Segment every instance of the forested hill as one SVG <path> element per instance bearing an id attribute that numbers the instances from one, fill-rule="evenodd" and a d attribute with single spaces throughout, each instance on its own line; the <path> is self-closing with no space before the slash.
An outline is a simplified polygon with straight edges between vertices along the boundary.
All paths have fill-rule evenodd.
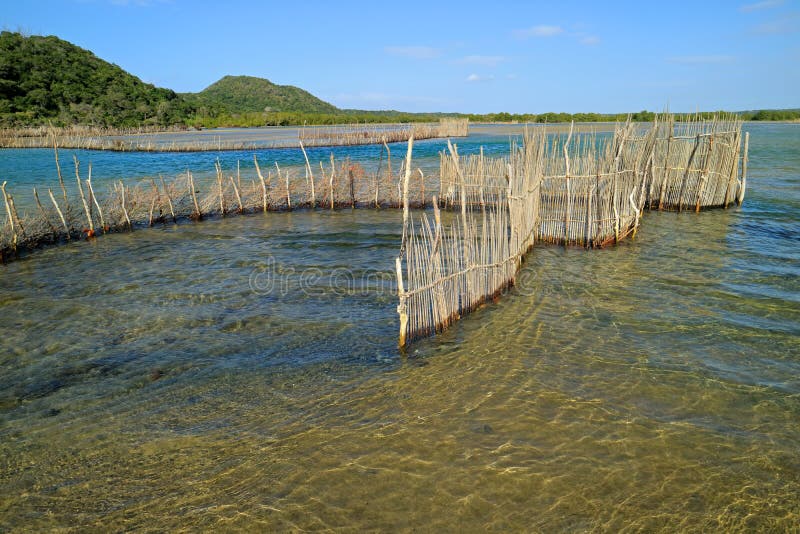
<path id="1" fill-rule="evenodd" d="M 285 85 L 277 85 L 265 79 L 249 76 L 225 76 L 199 93 L 187 93 L 182 95 L 202 113 L 244 113 L 277 112 L 322 113 L 335 113 L 339 111 L 336 107 L 297 87 Z"/>
<path id="2" fill-rule="evenodd" d="M 29 126 L 51 123 L 58 127 L 76 124 L 116 127 L 137 127 L 148 126 L 162 128 L 178 125 L 202 127 L 240 127 L 283 125 L 437 121 L 444 116 L 465 117 L 474 122 L 585 122 L 626 120 L 627 114 L 568 113 L 512 114 L 506 113 L 474 114 L 405 113 L 394 111 L 341 110 L 298 87 L 275 84 L 268 80 L 249 76 L 226 76 L 198 93 L 178 93 L 146 83 L 118 66 L 98 58 L 93 53 L 54 36 L 25 36 L 19 33 L 4 31 L 0 33 L 0 127 Z M 757 110 L 738 113 L 744 120 L 800 120 L 800 110 Z M 631 115 L 634 121 L 652 121 L 654 113 L 642 111 Z"/>
<path id="3" fill-rule="evenodd" d="M 165 126 L 182 122 L 194 111 L 184 98 L 173 91 L 148 84 L 117 66 L 96 57 L 93 53 L 54 36 L 24 36 L 19 33 L 4 31 L 0 35 L 0 124 L 9 126 L 39 124 L 49 121 L 64 125 L 77 123 L 121 127 L 149 125 Z"/>

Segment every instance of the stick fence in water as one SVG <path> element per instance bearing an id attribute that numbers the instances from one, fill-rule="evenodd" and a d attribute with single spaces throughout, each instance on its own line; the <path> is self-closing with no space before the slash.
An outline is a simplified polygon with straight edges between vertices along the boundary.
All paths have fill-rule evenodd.
<path id="1" fill-rule="evenodd" d="M 525 134 L 521 148 L 512 143 L 508 157 L 485 158 L 483 153 L 460 159 L 456 149 L 448 143 L 449 152 L 440 154 L 440 199 L 434 199 L 433 221 L 424 212 L 415 220 L 408 213 L 408 188 L 412 142 L 407 157 L 404 196 L 403 242 L 396 263 L 399 293 L 400 345 L 443 330 L 454 321 L 513 285 L 523 256 L 533 246 L 534 240 L 587 247 L 601 247 L 637 233 L 643 209 L 700 209 L 706 207 L 726 207 L 735 198 L 740 204 L 746 187 L 747 134 L 741 154 L 741 122 L 734 119 L 684 122 L 676 128 L 672 115 L 640 132 L 629 122 L 616 128 L 612 137 L 581 134 L 574 136 L 572 126 L 566 138 L 547 135 L 545 130 Z M 439 206 L 455 211 L 449 225 L 443 224 Z M 737 180 L 740 156 L 742 160 L 742 173 Z"/>
<path id="2" fill-rule="evenodd" d="M 530 144 L 520 149 L 515 148 L 505 162 L 503 177 L 505 187 L 498 185 L 490 190 L 468 184 L 457 149 L 449 143 L 449 155 L 443 156 L 459 178 L 458 190 L 460 213 L 453 215 L 449 224 L 444 224 L 437 200 L 433 202 L 433 220 L 424 212 L 414 222 L 408 211 L 408 188 L 413 140 L 409 142 L 404 185 L 404 222 L 401 252 L 396 261 L 399 295 L 400 347 L 412 340 L 441 331 L 454 321 L 513 285 L 523 256 L 533 245 L 535 222 L 537 218 L 541 175 L 530 171 L 531 154 L 539 145 Z M 481 168 L 483 158 L 467 159 L 469 173 Z M 493 171 L 498 173 L 501 166 L 497 160 L 490 164 Z"/>
<path id="3" fill-rule="evenodd" d="M 716 207 L 726 207 L 735 200 L 740 204 L 743 197 L 746 177 L 744 163 L 747 156 L 748 140 L 745 134 L 745 145 L 742 150 L 742 121 L 735 116 L 722 116 L 709 121 L 689 121 L 675 124 L 671 115 L 659 130 L 653 154 L 653 164 L 650 172 L 646 204 L 650 209 L 682 211 Z M 738 179 L 739 159 L 743 159 L 741 179 Z"/>

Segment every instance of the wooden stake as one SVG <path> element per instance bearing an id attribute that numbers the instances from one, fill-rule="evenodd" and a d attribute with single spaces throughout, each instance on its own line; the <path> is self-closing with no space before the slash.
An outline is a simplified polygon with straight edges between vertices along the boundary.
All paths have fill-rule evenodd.
<path id="1" fill-rule="evenodd" d="M 55 161 L 57 169 L 57 173 L 65 204 L 65 210 L 69 211 L 69 207 L 66 190 L 62 174 L 59 160 L 58 147 L 54 131 L 52 131 L 52 136 L 54 152 Z"/>
<path id="2" fill-rule="evenodd" d="M 161 185 L 164 190 L 165 195 L 167 199 L 168 205 L 173 222 L 177 222 L 176 216 L 175 214 L 173 205 L 169 191 L 165 182 L 162 175 L 159 175 Z"/>
<path id="3" fill-rule="evenodd" d="M 239 206 L 238 213 L 243 214 L 244 212 L 244 208 L 238 187 L 234 181 L 232 176 L 229 176 L 231 183 L 233 187 L 236 198 Z"/>
<path id="4" fill-rule="evenodd" d="M 16 253 L 18 238 L 15 223 L 10 204 L 9 197 L 6 191 L 6 187 L 7 181 L 4 181 L 0 187 L 4 198 L 4 202 L 7 214 L 8 219 L 12 232 L 13 238 L 13 242 L 12 244 L 14 252 Z"/>
<path id="5" fill-rule="evenodd" d="M 420 175 L 421 193 L 421 208 L 423 208 L 424 209 L 426 204 L 425 199 L 425 180 L 423 172 L 420 167 L 419 169 L 418 167 L 418 171 Z"/>
<path id="6" fill-rule="evenodd" d="M 218 194 L 221 214 L 224 217 L 226 214 L 226 208 L 224 199 L 223 182 L 223 175 L 221 165 L 218 159 L 215 164 L 216 170 L 218 190 Z"/>
<path id="7" fill-rule="evenodd" d="M 51 189 L 47 189 L 52 202 L 60 218 L 65 229 L 66 237 L 67 241 L 71 240 L 70 239 L 70 231 L 64 216 L 55 199 Z"/>
<path id="8" fill-rule="evenodd" d="M 316 207 L 315 189 L 314 179 L 309 160 L 303 144 L 302 140 L 300 140 L 300 147 L 303 153 L 306 164 L 307 180 L 309 180 L 311 189 L 311 207 L 314 208 Z"/>
<path id="9" fill-rule="evenodd" d="M 738 206 L 742 204 L 746 189 L 747 169 L 748 160 L 749 140 L 749 132 L 745 132 L 744 150 L 742 156 L 742 173 L 741 184 L 739 188 L 736 201 Z"/>
<path id="10" fill-rule="evenodd" d="M 51 229 L 55 238 L 58 232 L 56 227 L 52 224 L 43 207 L 40 200 L 36 187 L 33 187 L 33 192 L 36 204 L 39 211 L 42 217 L 46 222 Z"/>
<path id="11" fill-rule="evenodd" d="M 408 139 L 408 144 L 406 160 L 405 174 L 403 182 L 403 198 L 402 202 L 403 208 L 403 235 L 401 245 L 401 252 L 403 251 L 406 243 L 409 214 L 409 197 L 408 193 L 411 171 L 411 162 L 414 139 L 413 135 Z"/>
<path id="12" fill-rule="evenodd" d="M 256 155 L 254 153 L 253 157 L 255 165 L 260 182 L 262 190 L 262 198 L 263 210 L 265 214 L 268 209 L 268 205 L 267 186 L 259 165 Z"/>
<path id="13" fill-rule="evenodd" d="M 125 218 L 129 228 L 129 230 L 133 231 L 132 225 L 126 205 L 125 196 L 125 187 L 124 183 L 120 180 L 119 184 L 121 193 L 121 205 L 123 212 Z"/>
<path id="14" fill-rule="evenodd" d="M 329 185 L 330 197 L 330 209 L 333 210 L 335 205 L 334 183 L 335 173 L 335 165 L 334 156 L 332 151 L 330 155 L 331 168 L 331 172 Z"/>
<path id="15" fill-rule="evenodd" d="M 399 345 L 400 348 L 404 348 L 407 342 L 408 318 L 406 304 L 407 297 L 405 291 L 403 282 L 401 258 L 398 256 L 396 259 L 396 272 L 398 287 L 399 304 L 397 308 L 400 320 Z"/>
<path id="16" fill-rule="evenodd" d="M 187 171 L 187 176 L 189 183 L 195 209 L 194 220 L 202 220 L 202 214 L 198 202 L 196 195 L 196 190 L 194 181 L 191 172 Z"/>
<path id="17" fill-rule="evenodd" d="M 76 179 L 81 200 L 83 205 L 89 228 L 88 229 L 87 237 L 94 237 L 95 233 L 94 226 L 90 210 L 84 194 L 79 173 L 79 162 L 76 156 L 73 157 L 75 168 Z"/>

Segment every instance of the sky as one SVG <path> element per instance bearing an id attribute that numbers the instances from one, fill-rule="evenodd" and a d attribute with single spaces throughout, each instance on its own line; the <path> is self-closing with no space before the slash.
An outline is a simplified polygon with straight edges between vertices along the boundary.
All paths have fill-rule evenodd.
<path id="1" fill-rule="evenodd" d="M 150 83 L 180 92 L 198 92 L 225 75 L 251 75 L 302 88 L 341 108 L 478 113 L 617 112 L 653 111 L 740 110 L 800 107 L 800 0 L 575 2 L 443 1 L 366 2 L 294 0 L 252 2 L 185 0 L 0 0 L 0 28 L 36 35 L 54 35 L 88 49 Z"/>

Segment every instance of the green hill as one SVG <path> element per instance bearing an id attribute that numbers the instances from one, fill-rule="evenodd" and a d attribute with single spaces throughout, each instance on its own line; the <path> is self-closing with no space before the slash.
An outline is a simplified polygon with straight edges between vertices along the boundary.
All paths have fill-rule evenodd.
<path id="1" fill-rule="evenodd" d="M 323 101 L 304 90 L 293 86 L 275 84 L 266 79 L 249 76 L 225 76 L 199 93 L 182 94 L 188 101 L 197 107 L 200 114 L 226 113 L 231 114 L 271 112 L 332 113 L 339 111 L 336 107 Z"/>
<path id="2" fill-rule="evenodd" d="M 19 33 L 4 31 L 0 34 L 0 126 L 43 124 L 49 121 L 62 125 L 78 123 L 120 127 L 134 127 L 144 125 L 164 126 L 181 122 L 194 111 L 191 106 L 174 91 L 153 86 L 144 82 L 115 65 L 96 57 L 93 53 L 54 36 L 24 36 Z"/>

